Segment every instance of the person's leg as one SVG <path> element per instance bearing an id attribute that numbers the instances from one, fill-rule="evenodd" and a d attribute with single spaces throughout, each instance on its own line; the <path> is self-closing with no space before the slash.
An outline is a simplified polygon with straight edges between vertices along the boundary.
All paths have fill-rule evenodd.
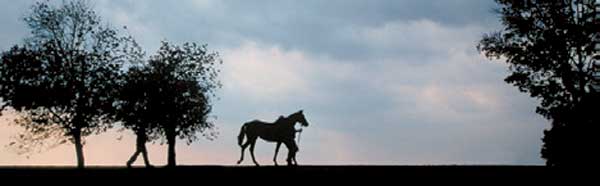
<path id="1" fill-rule="evenodd" d="M 292 141 L 292 145 L 294 150 L 292 153 L 291 157 L 294 164 L 295 165 L 297 165 L 296 156 L 296 155 L 299 150 L 299 149 L 295 141 Z"/>
<path id="2" fill-rule="evenodd" d="M 151 163 L 150 165 L 150 159 L 149 161 L 147 150 L 145 146 L 146 145 L 143 145 L 141 151 L 143 152 L 141 152 L 144 159 L 144 164 L 145 162 L 146 167 L 152 167 Z"/>
<path id="3" fill-rule="evenodd" d="M 287 161 L 287 165 L 290 166 L 292 165 L 292 157 L 294 152 L 294 148 L 290 141 L 285 141 L 284 143 L 286 147 L 288 150 L 288 155 L 286 161 Z"/>
<path id="4" fill-rule="evenodd" d="M 131 167 L 131 166 L 136 159 L 140 152 L 139 149 L 136 149 L 136 151 L 127 162 L 127 167 Z"/>

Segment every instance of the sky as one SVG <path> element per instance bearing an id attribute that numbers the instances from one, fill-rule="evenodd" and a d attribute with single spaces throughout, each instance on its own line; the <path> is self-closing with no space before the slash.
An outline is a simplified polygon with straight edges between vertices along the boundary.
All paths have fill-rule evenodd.
<path id="1" fill-rule="evenodd" d="M 306 0 L 302 1 L 288 0 L 183 0 L 175 1 L 153 0 L 99 0 L 90 1 L 103 20 L 116 27 L 127 27 L 126 33 L 133 35 L 148 54 L 153 54 L 163 40 L 179 44 L 189 42 L 207 44 L 210 51 L 218 52 L 223 60 L 220 77 L 223 87 L 217 93 L 219 99 L 214 102 L 213 118 L 218 136 L 213 140 L 202 139 L 190 145 L 180 141 L 177 146 L 177 160 L 179 164 L 196 165 L 234 165 L 240 154 L 236 139 L 242 123 L 256 119 L 273 122 L 279 115 L 287 115 L 303 109 L 310 125 L 301 134 L 297 159 L 300 164 L 331 165 L 353 164 L 368 165 L 384 165 L 544 164 L 539 155 L 543 130 L 549 126 L 548 122 L 534 112 L 538 102 L 502 80 L 508 73 L 506 64 L 501 61 L 489 61 L 476 50 L 477 41 L 486 33 L 501 29 L 498 17 L 493 11 L 496 5 L 492 0 Z M 111 130 L 105 133 L 87 138 L 84 150 L 87 165 L 124 165 L 134 151 L 135 136 L 129 131 Z M 5 115 L 0 121 L 0 165 L 77 165 L 73 145 L 65 145 L 27 157 L 17 155 L 5 146 L 10 142 L 10 137 L 19 133 L 19 129 L 10 125 L 10 116 Z M 11 46 L 23 42 L 29 31 L 22 21 L 34 0 L 0 0 L 0 50 L 6 50 Z M 258 141 L 255 154 L 260 163 L 270 165 L 275 144 Z M 158 165 L 166 164 L 166 146 L 158 143 L 149 146 L 151 162 Z M 287 149 L 282 148 L 279 158 L 280 163 L 284 162 Z M 251 160 L 247 158 L 243 165 L 251 165 Z"/>

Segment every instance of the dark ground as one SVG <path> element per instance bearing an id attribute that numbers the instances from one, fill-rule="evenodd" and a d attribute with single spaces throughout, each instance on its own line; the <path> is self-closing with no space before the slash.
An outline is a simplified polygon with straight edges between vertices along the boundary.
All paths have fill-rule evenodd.
<path id="1" fill-rule="evenodd" d="M 559 181 L 580 180 L 586 178 L 595 178 L 595 171 L 590 170 L 589 174 L 583 169 L 576 169 L 579 171 L 572 171 L 541 166 L 310 166 L 288 167 L 283 166 L 277 167 L 267 166 L 263 167 L 241 166 L 179 166 L 175 168 L 158 167 L 149 169 L 139 167 L 130 169 L 122 167 L 89 167 L 82 170 L 71 167 L 0 167 L 0 177 L 24 182 L 35 181 L 57 181 L 61 182 L 73 179 L 88 181 L 93 180 L 94 183 L 109 182 L 119 183 L 123 181 L 132 182 L 158 183 L 170 180 L 185 182 L 243 182 L 247 181 L 256 183 L 269 182 L 277 180 L 299 182 L 329 181 L 336 182 L 347 182 L 362 181 L 375 182 L 384 181 L 388 183 L 403 183 L 408 181 L 427 182 L 440 182 L 485 181 L 483 183 L 510 182 L 519 180 L 537 183 Z"/>

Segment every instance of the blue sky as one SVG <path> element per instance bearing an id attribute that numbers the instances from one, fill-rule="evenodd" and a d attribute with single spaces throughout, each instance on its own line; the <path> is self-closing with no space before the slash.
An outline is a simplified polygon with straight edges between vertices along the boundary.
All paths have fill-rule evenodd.
<path id="1" fill-rule="evenodd" d="M 537 102 L 503 82 L 508 67 L 501 62 L 489 62 L 475 50 L 475 46 L 484 33 L 500 29 L 499 20 L 493 12 L 494 2 L 490 0 L 385 0 L 276 1 L 192 0 L 170 1 L 146 0 L 100 0 L 91 2 L 103 19 L 116 27 L 125 26 L 150 55 L 155 52 L 161 41 L 207 43 L 210 49 L 220 53 L 224 61 L 221 78 L 224 85 L 214 106 L 215 121 L 219 135 L 214 141 L 201 140 L 189 146 L 178 145 L 178 161 L 182 164 L 234 164 L 240 154 L 235 139 L 242 123 L 251 119 L 275 120 L 278 115 L 285 115 L 303 109 L 311 125 L 302 132 L 298 163 L 310 164 L 543 164 L 539 154 L 543 130 L 549 123 L 534 113 Z M 134 150 L 134 136 L 128 132 L 110 131 L 105 134 L 89 137 L 85 150 L 88 165 L 122 165 Z M 0 49 L 4 50 L 22 41 L 28 32 L 20 19 L 33 1 L 18 1 L 0 0 Z M 46 164 L 73 165 L 75 160 L 72 146 L 62 146 L 28 158 L 18 156 L 5 149 L 0 150 L 0 165 Z M 260 162 L 269 164 L 275 145 L 259 142 L 256 152 Z M 150 147 L 151 161 L 162 165 L 166 159 L 166 147 L 155 144 Z M 0 121 L 0 145 L 8 144 L 9 137 L 19 130 L 6 125 L 7 121 Z M 115 140 L 122 135 L 124 140 Z"/>

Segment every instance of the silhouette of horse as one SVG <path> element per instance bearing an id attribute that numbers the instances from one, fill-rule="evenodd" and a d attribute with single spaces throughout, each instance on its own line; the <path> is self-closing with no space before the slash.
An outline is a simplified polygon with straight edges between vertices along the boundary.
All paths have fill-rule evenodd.
<path id="1" fill-rule="evenodd" d="M 277 154 L 282 143 L 285 144 L 288 149 L 288 155 L 287 160 L 288 166 L 293 165 L 297 165 L 296 159 L 295 157 L 298 150 L 298 147 L 295 141 L 295 136 L 297 131 L 294 127 L 296 123 L 299 123 L 306 128 L 309 124 L 306 120 L 302 110 L 299 111 L 286 117 L 281 117 L 273 123 L 264 122 L 259 120 L 255 120 L 244 123 L 238 136 L 238 143 L 241 148 L 241 155 L 240 159 L 237 163 L 239 164 L 243 161 L 245 149 L 250 145 L 250 151 L 253 162 L 258 166 L 259 165 L 254 156 L 254 148 L 258 137 L 268 142 L 277 143 L 273 160 L 277 167 Z M 244 136 L 248 139 L 243 144 Z"/>

